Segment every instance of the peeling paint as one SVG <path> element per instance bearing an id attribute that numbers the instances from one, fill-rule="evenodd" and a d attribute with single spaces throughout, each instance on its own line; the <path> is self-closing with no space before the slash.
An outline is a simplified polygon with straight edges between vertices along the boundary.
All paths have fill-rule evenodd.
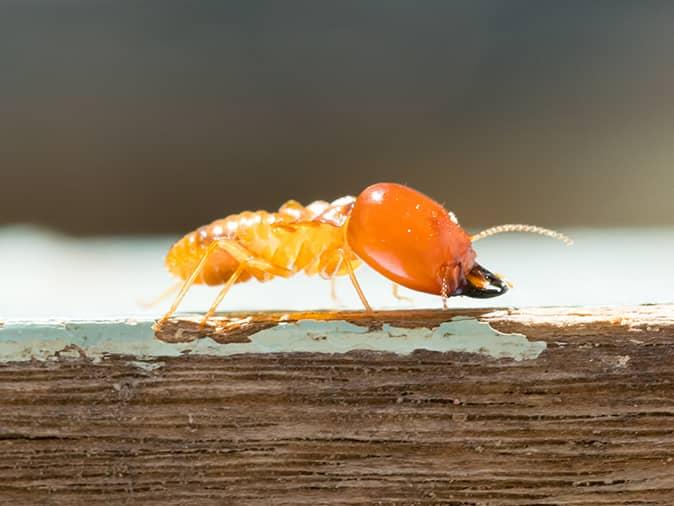
<path id="1" fill-rule="evenodd" d="M 508 358 L 518 361 L 537 358 L 547 347 L 544 341 L 530 341 L 522 334 L 506 334 L 496 331 L 487 324 L 468 317 L 457 317 L 434 328 L 420 327 L 409 329 L 386 324 L 375 330 L 341 320 L 330 321 L 304 320 L 293 323 L 283 323 L 251 335 L 248 343 L 218 344 L 208 337 L 188 343 L 165 343 L 154 338 L 151 321 L 106 320 L 89 322 L 68 321 L 36 322 L 8 322 L 0 330 L 0 362 L 39 360 L 61 360 L 65 358 L 85 359 L 97 362 L 109 355 L 133 355 L 133 364 L 140 366 L 145 361 L 188 354 L 223 356 L 246 353 L 308 352 L 325 353 L 343 353 L 355 350 L 367 350 L 389 352 L 405 355 L 419 349 L 443 352 L 460 352 L 481 354 L 493 358 Z"/>
<path id="2" fill-rule="evenodd" d="M 247 349 L 254 346 L 270 353 L 291 351 L 304 352 L 319 352 L 342 353 L 358 349 L 363 350 L 386 351 L 402 354 L 408 354 L 418 349 L 445 352 L 457 352 L 476 353 L 496 358 L 508 358 L 519 360 L 537 358 L 547 345 L 541 341 L 530 342 L 522 334 L 506 334 L 498 332 L 485 323 L 480 322 L 472 318 L 455 318 L 431 329 L 425 327 L 409 328 L 396 327 L 388 324 L 383 325 L 381 330 L 371 330 L 365 327 L 344 321 L 327 321 L 305 320 L 296 323 L 281 325 L 260 331 L 250 336 L 252 343 L 237 343 L 226 346 L 233 348 Z M 316 336 L 324 336 L 324 339 L 316 339 Z"/>

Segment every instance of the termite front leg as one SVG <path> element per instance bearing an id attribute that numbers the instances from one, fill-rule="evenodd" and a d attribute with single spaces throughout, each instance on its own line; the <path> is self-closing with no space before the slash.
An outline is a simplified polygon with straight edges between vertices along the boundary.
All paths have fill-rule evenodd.
<path id="1" fill-rule="evenodd" d="M 440 293 L 442 301 L 442 305 L 444 310 L 448 309 L 447 301 L 449 296 L 451 296 L 456 288 L 454 280 L 458 279 L 458 275 L 462 268 L 460 264 L 446 264 L 442 266 L 440 273 L 441 277 L 441 288 Z"/>
<path id="2" fill-rule="evenodd" d="M 448 309 L 448 305 L 447 301 L 449 296 L 448 293 L 447 284 L 443 279 L 441 291 L 442 308 L 446 310 Z"/>

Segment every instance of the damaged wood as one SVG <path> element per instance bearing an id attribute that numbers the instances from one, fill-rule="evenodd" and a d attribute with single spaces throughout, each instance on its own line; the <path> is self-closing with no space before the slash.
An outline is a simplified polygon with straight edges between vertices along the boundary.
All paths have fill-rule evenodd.
<path id="1" fill-rule="evenodd" d="M 554 328 L 572 326 L 578 329 L 588 328 L 593 332 L 601 332 L 603 328 L 612 331 L 618 326 L 634 331 L 661 326 L 674 326 L 674 305 L 649 305 L 608 307 L 556 307 L 515 309 L 511 308 L 398 310 L 368 312 L 362 311 L 313 311 L 309 312 L 275 311 L 248 313 L 234 312 L 221 314 L 211 319 L 204 328 L 200 327 L 201 315 L 174 317 L 161 326 L 155 326 L 155 337 L 163 342 L 176 343 L 191 342 L 203 337 L 208 337 L 221 344 L 248 342 L 251 335 L 282 323 L 291 323 L 307 320 L 329 321 L 340 320 L 372 328 L 380 328 L 384 323 L 408 328 L 423 327 L 433 327 L 455 318 L 473 318 L 486 323 L 500 331 L 525 333 L 529 326 Z"/>
<path id="2" fill-rule="evenodd" d="M 133 357 L 113 354 L 95 364 L 76 349 L 57 360 L 0 364 L 0 502 L 10 504 L 327 504 L 441 504 L 482 505 L 581 504 L 674 504 L 674 312 L 671 305 L 622 308 L 545 308 L 510 310 L 459 310 L 449 316 L 466 316 L 487 322 L 501 332 L 517 332 L 547 345 L 538 358 L 527 360 L 496 359 L 476 353 L 443 353 L 419 350 L 407 356 L 363 350 L 340 354 L 292 353 L 165 357 L 153 359 L 150 367 L 136 367 Z M 383 312 L 367 325 L 385 321 L 399 326 L 438 325 L 448 312 Z M 339 319 L 365 324 L 361 314 L 340 314 Z M 188 328 L 192 320 L 175 320 L 172 328 Z"/>
<path id="3" fill-rule="evenodd" d="M 174 317 L 162 325 L 154 325 L 155 337 L 162 341 L 173 343 L 190 342 L 203 337 L 208 337 L 219 343 L 228 343 L 249 342 L 249 336 L 258 332 L 281 324 L 294 323 L 305 320 L 332 321 L 345 321 L 374 329 L 388 323 L 407 328 L 436 326 L 457 316 L 477 318 L 484 314 L 486 310 L 465 309 L 467 310 L 401 310 L 366 312 L 361 310 L 355 311 L 307 311 L 303 312 L 273 311 L 251 313 L 225 313 L 210 319 L 205 327 L 200 326 L 201 316 L 190 316 Z"/>

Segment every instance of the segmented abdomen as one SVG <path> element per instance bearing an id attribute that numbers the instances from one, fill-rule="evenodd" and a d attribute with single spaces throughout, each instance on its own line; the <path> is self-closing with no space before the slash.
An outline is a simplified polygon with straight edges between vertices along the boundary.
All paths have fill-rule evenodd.
<path id="1" fill-rule="evenodd" d="M 304 272 L 308 275 L 320 275 L 327 278 L 348 274 L 347 261 L 355 269 L 360 261 L 350 251 L 344 252 L 345 241 L 344 228 L 355 199 L 351 197 L 344 197 L 333 202 L 316 201 L 305 207 L 294 201 L 288 201 L 275 214 L 264 211 L 245 212 L 217 220 L 186 235 L 171 248 L 166 258 L 166 265 L 170 272 L 183 279 L 189 278 L 209 246 L 213 241 L 222 239 L 235 241 L 253 256 L 294 273 Z M 211 254 L 204 268 L 194 283 L 213 285 L 224 284 L 240 264 L 226 251 L 216 248 Z M 261 281 L 271 280 L 272 275 L 260 269 L 246 267 L 236 282 L 242 282 L 254 277 Z"/>

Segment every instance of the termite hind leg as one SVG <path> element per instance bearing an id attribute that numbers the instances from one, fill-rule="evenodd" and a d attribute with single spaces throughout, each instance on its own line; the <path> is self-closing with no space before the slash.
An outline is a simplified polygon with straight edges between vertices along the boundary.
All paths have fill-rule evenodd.
<path id="1" fill-rule="evenodd" d="M 235 240 L 229 239 L 222 239 L 217 241 L 217 246 L 228 253 L 241 264 L 245 265 L 245 267 L 255 269 L 275 276 L 284 277 L 288 277 L 292 275 L 293 271 L 283 267 L 275 265 L 257 256 Z"/>
<path id="2" fill-rule="evenodd" d="M 208 247 L 190 276 L 184 282 L 181 289 L 169 310 L 167 312 L 157 323 L 157 327 L 161 327 L 176 311 L 179 305 L 185 296 L 190 287 L 192 286 L 206 264 L 207 260 L 218 245 L 215 241 L 208 246 Z"/>
<path id="3" fill-rule="evenodd" d="M 147 309 L 154 307 L 166 299 L 177 291 L 181 286 L 182 282 L 178 281 L 170 286 L 159 295 L 151 300 L 139 300 L 138 303 L 142 308 Z"/>
<path id="4" fill-rule="evenodd" d="M 222 239 L 213 244 L 230 254 L 239 264 L 234 273 L 229 277 L 206 314 L 200 322 L 200 328 L 204 328 L 217 309 L 217 308 L 231 288 L 245 270 L 250 269 L 259 270 L 272 275 L 277 276 L 286 277 L 292 274 L 290 270 L 273 264 L 256 256 L 242 245 L 235 241 L 230 239 Z"/>
<path id="5" fill-rule="evenodd" d="M 399 290 L 399 286 L 397 283 L 393 283 L 392 286 L 392 294 L 395 299 L 400 301 L 404 301 L 409 303 L 413 303 L 413 299 L 411 297 L 405 296 L 400 294 Z"/>
<path id="6" fill-rule="evenodd" d="M 239 264 L 239 265 L 235 272 L 231 275 L 218 294 L 218 295 L 201 321 L 199 327 L 201 330 L 205 327 L 208 321 L 215 313 L 219 304 L 220 304 L 230 289 L 238 279 L 245 268 L 243 264 Z"/>

